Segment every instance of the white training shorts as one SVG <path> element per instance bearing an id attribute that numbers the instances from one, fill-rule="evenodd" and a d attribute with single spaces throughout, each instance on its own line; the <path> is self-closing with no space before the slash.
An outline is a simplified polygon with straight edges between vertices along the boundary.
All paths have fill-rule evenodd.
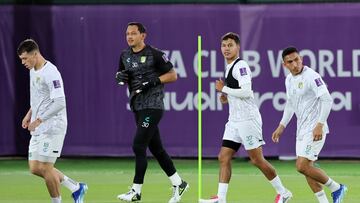
<path id="1" fill-rule="evenodd" d="M 307 160 L 316 161 L 318 158 L 318 156 L 322 149 L 324 145 L 326 138 L 326 134 L 323 134 L 322 139 L 318 141 L 313 141 L 313 134 L 311 133 L 307 133 L 309 134 L 305 134 L 301 140 L 296 140 L 296 155 L 299 157 L 303 157 L 309 159 Z"/>
<path id="2" fill-rule="evenodd" d="M 265 144 L 265 141 L 263 140 L 262 131 L 262 124 L 261 120 L 253 119 L 249 120 L 247 120 L 239 122 L 234 122 L 228 121 L 225 126 L 225 132 L 224 130 L 223 140 L 229 140 L 244 145 L 245 150 L 248 150 L 255 149 Z"/>
<path id="3" fill-rule="evenodd" d="M 29 145 L 28 158 L 30 160 L 38 160 L 36 161 L 44 162 L 55 163 L 57 158 L 60 156 L 63 145 L 65 134 L 49 135 L 45 134 L 41 134 L 39 135 L 32 135 Z"/>

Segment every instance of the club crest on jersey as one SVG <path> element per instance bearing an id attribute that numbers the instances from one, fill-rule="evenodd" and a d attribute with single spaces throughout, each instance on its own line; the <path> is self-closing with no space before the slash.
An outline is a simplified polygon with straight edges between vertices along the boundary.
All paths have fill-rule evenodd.
<path id="1" fill-rule="evenodd" d="M 322 85 L 323 85 L 323 83 L 321 79 L 322 78 L 318 78 L 314 80 L 317 86 L 318 87 Z"/>
<path id="2" fill-rule="evenodd" d="M 36 77 L 36 83 L 39 83 L 41 79 L 40 77 Z"/>
<path id="3" fill-rule="evenodd" d="M 140 61 L 140 63 L 145 63 L 146 61 L 146 56 L 141 56 Z"/>
<path id="4" fill-rule="evenodd" d="M 302 83 L 304 82 L 299 82 L 298 84 L 298 88 L 301 89 L 302 89 L 304 84 Z"/>
<path id="5" fill-rule="evenodd" d="M 244 68 L 240 68 L 240 75 L 242 76 L 247 75 L 247 72 L 245 66 Z"/>
<path id="6" fill-rule="evenodd" d="M 60 88 L 61 86 L 60 81 L 58 80 L 54 80 L 53 82 L 54 88 Z"/>

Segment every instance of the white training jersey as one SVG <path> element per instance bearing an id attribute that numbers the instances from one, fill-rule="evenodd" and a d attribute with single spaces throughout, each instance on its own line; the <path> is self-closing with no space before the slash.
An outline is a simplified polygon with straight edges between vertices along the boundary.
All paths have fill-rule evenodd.
<path id="1" fill-rule="evenodd" d="M 30 104 L 32 112 L 31 118 L 31 122 L 38 118 L 47 111 L 47 107 L 51 104 L 52 100 L 56 98 L 65 97 L 62 77 L 61 76 L 55 65 L 48 61 L 46 61 L 45 65 L 39 70 L 35 70 L 33 67 L 30 71 Z M 53 117 L 50 118 L 39 125 L 35 130 L 30 133 L 33 135 L 35 135 L 51 133 L 55 125 L 57 127 L 56 132 L 66 132 L 67 122 L 66 108 L 64 108 Z"/>
<path id="2" fill-rule="evenodd" d="M 228 102 L 229 106 L 229 116 L 228 120 L 235 122 L 243 121 L 253 119 L 259 119 L 261 122 L 261 116 L 258 108 L 255 102 L 253 94 L 250 98 L 241 98 L 229 95 L 227 95 Z M 230 73 L 230 70 L 236 60 L 226 66 L 225 78 L 228 78 L 229 74 L 232 74 L 232 77 L 237 81 L 240 88 L 246 84 L 250 84 L 251 87 L 252 80 L 251 71 L 249 66 L 246 61 L 242 60 L 238 61 L 235 65 Z"/>
<path id="3" fill-rule="evenodd" d="M 303 135 L 306 134 L 312 133 L 313 130 L 318 122 L 320 114 L 321 106 L 320 98 L 319 97 L 329 92 L 326 85 L 319 74 L 312 69 L 306 66 L 305 66 L 300 74 L 294 76 L 291 73 L 287 75 L 285 83 L 286 87 L 287 101 L 290 105 L 294 112 L 297 118 L 297 138 L 302 139 Z M 329 133 L 327 122 L 324 122 L 323 133 Z"/>

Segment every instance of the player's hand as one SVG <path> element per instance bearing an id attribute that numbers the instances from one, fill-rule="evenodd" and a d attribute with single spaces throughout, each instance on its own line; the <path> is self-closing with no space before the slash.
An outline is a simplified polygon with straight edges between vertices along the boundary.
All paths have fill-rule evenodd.
<path id="1" fill-rule="evenodd" d="M 317 141 L 322 140 L 323 128 L 323 124 L 319 123 L 318 123 L 314 129 L 313 132 L 313 141 Z"/>
<path id="2" fill-rule="evenodd" d="M 281 136 L 285 128 L 283 125 L 279 124 L 279 125 L 276 130 L 272 133 L 272 140 L 274 143 L 278 143 Z"/>
<path id="3" fill-rule="evenodd" d="M 23 129 L 27 129 L 29 125 L 31 117 L 30 119 L 30 115 L 29 117 L 28 114 L 23 118 L 22 123 L 22 127 Z"/>
<path id="4" fill-rule="evenodd" d="M 124 71 L 120 71 L 116 73 L 116 77 L 115 77 L 117 82 L 119 85 L 123 85 L 128 82 L 129 76 L 126 70 L 122 70 Z"/>
<path id="5" fill-rule="evenodd" d="M 224 86 L 224 83 L 220 77 L 218 81 L 217 79 L 215 85 L 217 91 L 221 92 Z"/>
<path id="6" fill-rule="evenodd" d="M 220 101 L 222 104 L 226 104 L 228 102 L 227 97 L 227 95 L 225 94 L 221 94 L 220 97 Z"/>
<path id="7" fill-rule="evenodd" d="M 30 131 L 34 131 L 42 122 L 41 119 L 37 118 L 39 119 L 37 119 L 29 124 L 28 126 L 28 130 Z"/>
<path id="8" fill-rule="evenodd" d="M 143 82 L 138 80 L 134 81 L 133 86 L 133 91 L 134 89 L 136 94 L 137 94 L 141 92 L 145 91 L 150 88 L 153 87 L 157 86 L 157 85 L 161 84 L 160 78 L 156 77 L 151 79 L 150 79 L 147 81 Z"/>

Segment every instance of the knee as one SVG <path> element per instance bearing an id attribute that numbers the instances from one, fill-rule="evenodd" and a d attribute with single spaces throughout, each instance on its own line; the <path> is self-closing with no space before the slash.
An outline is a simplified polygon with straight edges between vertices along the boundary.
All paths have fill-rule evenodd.
<path id="1" fill-rule="evenodd" d="M 255 166 L 260 166 L 262 163 L 264 159 L 261 157 L 250 157 L 250 161 L 252 165 L 253 164 Z"/>
<path id="2" fill-rule="evenodd" d="M 306 174 L 307 168 L 308 167 L 304 164 L 300 162 L 297 162 L 296 164 L 296 168 L 298 172 L 302 174 Z"/>
<path id="3" fill-rule="evenodd" d="M 39 172 L 38 168 L 34 167 L 30 167 L 29 170 L 31 174 L 36 175 L 40 175 Z"/>
<path id="4" fill-rule="evenodd" d="M 30 169 L 29 167 L 30 172 L 34 175 L 40 176 L 42 177 L 44 173 L 44 171 L 43 167 L 39 166 L 41 165 L 36 165 L 34 166 L 30 166 Z"/>
<path id="5" fill-rule="evenodd" d="M 146 156 L 146 147 L 139 144 L 133 144 L 132 148 L 134 153 L 135 153 L 136 156 Z"/>
<path id="6" fill-rule="evenodd" d="M 250 156 L 250 160 L 251 164 L 258 167 L 262 165 L 263 165 L 263 164 L 265 160 L 263 156 Z"/>
<path id="7" fill-rule="evenodd" d="M 149 147 L 150 152 L 156 157 L 162 156 L 167 153 L 166 152 L 163 148 L 158 148 L 160 149 Z"/>

